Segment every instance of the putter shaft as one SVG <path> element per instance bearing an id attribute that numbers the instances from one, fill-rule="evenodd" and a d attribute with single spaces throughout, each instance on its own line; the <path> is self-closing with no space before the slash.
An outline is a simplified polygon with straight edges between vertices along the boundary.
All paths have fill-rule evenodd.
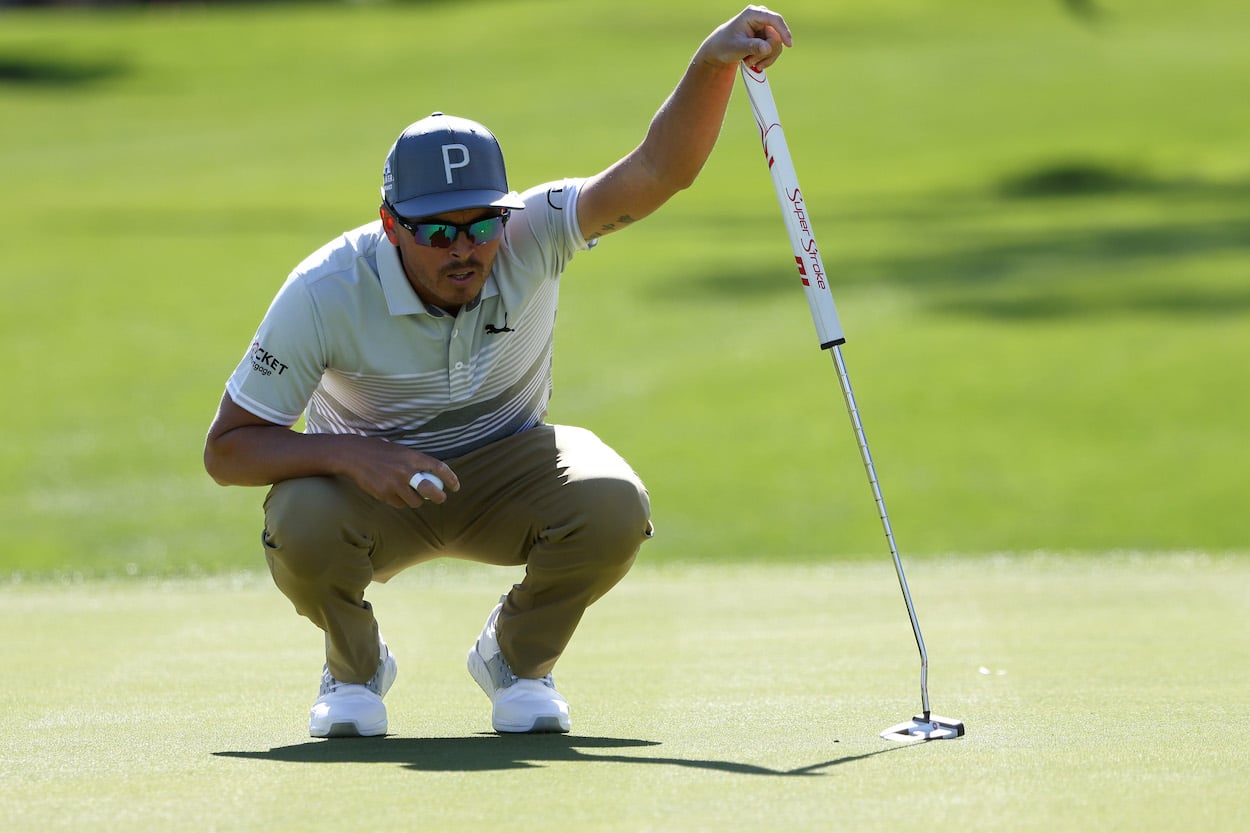
<path id="1" fill-rule="evenodd" d="M 907 608 L 921 660 L 920 685 L 924 720 L 929 720 L 931 713 L 927 684 L 928 659 L 927 652 L 907 582 L 866 437 L 842 354 L 840 345 L 834 345 L 831 350 L 841 389 L 854 430 L 861 457 L 872 489 L 880 520 L 891 552 L 899 583 Z"/>

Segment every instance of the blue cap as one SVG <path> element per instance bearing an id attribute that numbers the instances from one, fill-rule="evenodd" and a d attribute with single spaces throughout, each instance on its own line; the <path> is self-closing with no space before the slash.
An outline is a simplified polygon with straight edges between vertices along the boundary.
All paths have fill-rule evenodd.
<path id="1" fill-rule="evenodd" d="M 502 152 L 494 135 L 482 125 L 471 120 L 435 113 L 408 126 L 400 135 L 388 153 L 383 174 L 382 197 L 402 217 L 424 217 L 473 208 L 496 207 L 522 210 L 525 206 L 519 195 L 508 187 Z"/>

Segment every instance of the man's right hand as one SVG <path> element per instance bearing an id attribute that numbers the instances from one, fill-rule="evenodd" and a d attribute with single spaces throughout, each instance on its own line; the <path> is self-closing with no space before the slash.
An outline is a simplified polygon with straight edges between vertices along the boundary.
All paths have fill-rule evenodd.
<path id="1" fill-rule="evenodd" d="M 409 506 L 418 507 L 427 501 L 439 504 L 446 502 L 449 493 L 460 489 L 458 477 L 446 463 L 416 450 L 380 439 L 347 435 L 339 435 L 348 447 L 343 463 L 345 470 L 338 472 L 348 477 L 364 492 L 374 498 L 395 507 Z M 428 472 L 438 477 L 444 484 L 443 490 L 427 480 L 419 484 L 418 490 L 412 487 L 411 480 L 418 472 Z"/>
<path id="2" fill-rule="evenodd" d="M 208 432 L 204 450 L 205 469 L 221 485 L 263 486 L 299 477 L 340 475 L 348 478 L 367 495 L 395 507 L 419 507 L 427 501 L 442 504 L 461 487 L 457 475 L 445 462 L 405 446 L 376 438 L 342 434 L 305 434 L 260 418 L 233 402 L 228 394 L 223 396 L 216 416 Z M 443 481 L 445 489 L 439 489 L 432 483 L 422 483 L 419 491 L 410 485 L 411 478 L 420 471 L 431 472 Z"/>

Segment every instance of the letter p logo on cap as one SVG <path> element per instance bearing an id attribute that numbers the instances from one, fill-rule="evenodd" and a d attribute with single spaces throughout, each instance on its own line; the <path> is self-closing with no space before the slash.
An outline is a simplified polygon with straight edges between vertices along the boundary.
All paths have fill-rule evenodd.
<path id="1" fill-rule="evenodd" d="M 470 160 L 470 156 L 468 148 L 463 144 L 456 143 L 442 145 L 442 153 L 446 178 L 446 183 L 449 185 L 453 184 L 453 170 L 460 168 L 467 167 Z M 452 152 L 458 152 L 459 156 L 459 161 L 452 162 Z"/>

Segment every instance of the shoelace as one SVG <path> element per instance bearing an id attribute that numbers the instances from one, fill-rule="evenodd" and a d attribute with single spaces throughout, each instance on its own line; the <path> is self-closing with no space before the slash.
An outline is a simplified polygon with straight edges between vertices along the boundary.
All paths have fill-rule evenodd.
<path id="1" fill-rule="evenodd" d="M 374 693 L 380 695 L 380 680 L 382 671 L 381 667 L 376 675 L 368 683 L 360 684 L 345 683 L 338 680 L 331 675 L 327 666 L 323 670 L 323 675 L 318 696 L 322 696 L 335 691 L 342 686 L 353 685 L 362 685 Z"/>
<path id="2" fill-rule="evenodd" d="M 512 670 L 508 662 L 503 657 L 502 653 L 497 653 L 491 660 L 498 659 L 499 675 L 500 678 L 497 683 L 498 687 L 501 689 L 510 687 L 520 679 Z M 541 678 L 537 678 L 538 682 L 551 689 L 555 689 L 553 674 L 549 673 Z"/>

